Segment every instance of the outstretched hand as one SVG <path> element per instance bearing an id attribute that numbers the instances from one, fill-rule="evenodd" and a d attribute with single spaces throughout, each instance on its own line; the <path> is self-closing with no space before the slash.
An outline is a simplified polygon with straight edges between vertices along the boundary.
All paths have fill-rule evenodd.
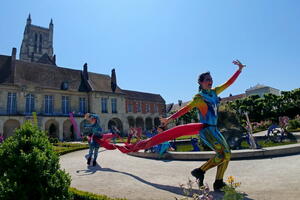
<path id="1" fill-rule="evenodd" d="M 243 65 L 240 61 L 236 59 L 236 61 L 235 59 L 232 63 L 236 65 L 238 65 L 240 71 L 242 71 L 242 69 L 247 65 Z"/>

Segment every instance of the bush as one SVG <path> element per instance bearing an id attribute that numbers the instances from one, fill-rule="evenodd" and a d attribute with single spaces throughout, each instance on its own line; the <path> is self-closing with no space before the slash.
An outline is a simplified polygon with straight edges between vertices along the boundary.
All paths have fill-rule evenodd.
<path id="1" fill-rule="evenodd" d="M 300 120 L 298 119 L 292 119 L 294 120 L 289 120 L 288 124 L 288 128 L 291 129 L 295 129 L 300 128 Z"/>
<path id="2" fill-rule="evenodd" d="M 69 190 L 68 192 L 71 180 L 69 175 L 64 171 L 59 169 L 59 156 L 53 151 L 53 147 L 49 141 L 45 133 L 28 122 L 26 122 L 21 128 L 17 130 L 14 136 L 7 138 L 0 147 L 0 158 L 1 162 L 0 169 L 0 199 L 16 199 L 20 200 L 35 199 L 43 200 L 44 199 L 70 199 Z"/>
<path id="3" fill-rule="evenodd" d="M 53 144 L 60 142 L 58 138 L 52 137 L 47 138 L 49 139 L 50 143 L 54 143 Z"/>

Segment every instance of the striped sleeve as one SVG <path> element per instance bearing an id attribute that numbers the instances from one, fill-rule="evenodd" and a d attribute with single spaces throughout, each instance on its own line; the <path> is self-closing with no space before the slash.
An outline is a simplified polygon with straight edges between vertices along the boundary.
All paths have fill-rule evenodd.
<path id="1" fill-rule="evenodd" d="M 237 78 L 241 72 L 240 70 L 237 70 L 229 80 L 225 83 L 220 86 L 215 87 L 214 89 L 217 95 L 221 93 L 222 92 L 232 84 Z"/>
<path id="2" fill-rule="evenodd" d="M 193 99 L 192 101 L 188 103 L 188 104 L 172 115 L 167 119 L 175 119 L 183 115 L 195 107 L 197 107 L 201 113 L 202 115 L 206 115 L 208 109 L 207 105 L 204 101 L 201 95 L 197 94 Z"/>

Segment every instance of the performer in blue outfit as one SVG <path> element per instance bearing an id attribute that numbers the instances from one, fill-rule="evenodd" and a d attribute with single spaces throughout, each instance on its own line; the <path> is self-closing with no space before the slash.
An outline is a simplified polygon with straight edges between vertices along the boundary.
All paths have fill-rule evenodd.
<path id="1" fill-rule="evenodd" d="M 216 152 L 216 155 L 205 163 L 200 167 L 193 170 L 191 173 L 198 180 L 199 186 L 203 186 L 204 175 L 206 171 L 214 167 L 217 167 L 216 179 L 213 185 L 215 190 L 219 190 L 226 185 L 223 181 L 223 177 L 228 165 L 231 155 L 230 149 L 225 139 L 219 131 L 217 127 L 218 111 L 219 100 L 218 95 L 233 83 L 237 78 L 241 72 L 244 66 L 240 61 L 236 60 L 232 63 L 238 66 L 238 69 L 230 79 L 224 84 L 214 88 L 212 88 L 213 81 L 211 76 L 209 72 L 204 73 L 200 75 L 198 80 L 199 86 L 199 93 L 195 95 L 192 101 L 174 114 L 167 118 L 161 118 L 162 126 L 166 126 L 170 121 L 179 117 L 183 115 L 192 109 L 196 107 L 199 112 L 200 123 L 206 124 L 208 126 L 201 130 L 199 134 L 202 141 L 209 147 Z"/>
<path id="2" fill-rule="evenodd" d="M 96 138 L 101 139 L 103 135 L 102 130 L 102 129 L 99 124 L 100 124 L 100 120 L 98 115 L 94 114 L 87 113 L 85 116 L 86 122 L 88 123 L 84 123 L 84 128 L 89 128 L 90 130 L 90 132 L 88 136 L 89 150 L 89 154 L 87 160 L 87 164 L 90 165 L 92 158 L 93 155 L 94 157 L 93 162 L 93 166 L 95 166 L 98 155 L 98 151 L 100 147 L 100 146 L 95 140 Z"/>

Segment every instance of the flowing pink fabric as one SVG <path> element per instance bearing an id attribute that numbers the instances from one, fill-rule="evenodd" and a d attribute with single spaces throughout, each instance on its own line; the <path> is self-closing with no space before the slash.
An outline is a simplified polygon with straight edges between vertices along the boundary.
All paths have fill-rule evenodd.
<path id="1" fill-rule="evenodd" d="M 82 135 L 80 134 L 80 130 L 79 132 L 78 126 L 74 118 L 73 113 L 69 113 L 69 117 L 75 131 L 78 137 L 78 138 L 82 138 Z"/>
<path id="2" fill-rule="evenodd" d="M 101 139 L 93 138 L 96 142 L 106 149 L 111 150 L 117 149 L 122 152 L 125 153 L 134 152 L 138 151 L 142 149 L 147 149 L 151 147 L 162 143 L 171 140 L 175 139 L 181 136 L 199 134 L 199 131 L 207 126 L 206 124 L 196 123 L 191 123 L 189 124 L 177 126 L 173 128 L 160 133 L 156 135 L 151 138 L 137 142 L 138 143 L 130 144 L 126 143 L 125 145 L 112 144 L 110 143 L 110 139 L 114 137 L 114 134 L 108 133 L 110 134 L 104 134 L 102 138 Z"/>

